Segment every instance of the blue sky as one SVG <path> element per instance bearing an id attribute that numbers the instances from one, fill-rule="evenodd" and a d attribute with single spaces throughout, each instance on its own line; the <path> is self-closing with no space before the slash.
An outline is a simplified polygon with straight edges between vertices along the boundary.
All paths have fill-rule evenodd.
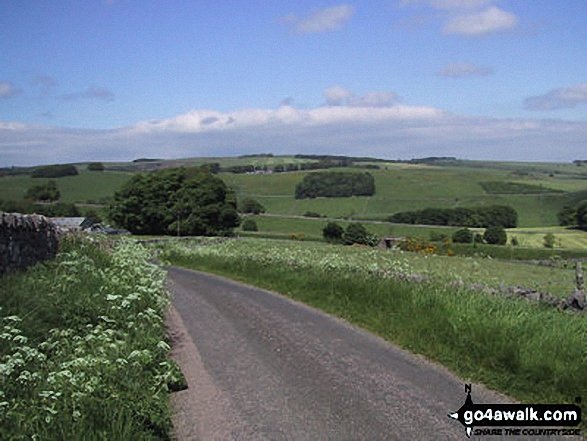
<path id="1" fill-rule="evenodd" d="M 277 154 L 324 153 L 408 159 L 425 156 L 456 156 L 460 158 L 551 161 L 587 160 L 587 2 L 580 0 L 373 0 L 363 2 L 246 0 L 237 1 L 61 0 L 55 2 L 4 0 L 0 4 L 0 166 L 100 160 L 131 160 L 138 157 L 172 158 L 270 152 Z"/>

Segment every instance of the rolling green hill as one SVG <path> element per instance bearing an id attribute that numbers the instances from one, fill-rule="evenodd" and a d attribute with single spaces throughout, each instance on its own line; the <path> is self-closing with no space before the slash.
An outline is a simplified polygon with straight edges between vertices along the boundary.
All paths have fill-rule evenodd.
<path id="1" fill-rule="evenodd" d="M 267 232 L 319 234 L 325 219 L 296 219 L 291 216 L 302 216 L 309 211 L 325 217 L 358 221 L 384 221 L 392 214 L 404 211 L 419 210 L 430 207 L 445 208 L 498 205 L 508 205 L 516 209 L 519 215 L 518 227 L 538 229 L 557 225 L 557 214 L 565 204 L 573 204 L 587 197 L 587 167 L 573 164 L 466 161 L 457 160 L 432 164 L 387 162 L 373 162 L 379 169 L 366 170 L 375 177 L 376 193 L 370 197 L 294 199 L 295 187 L 309 171 L 301 171 L 267 174 L 236 174 L 223 172 L 218 175 L 236 192 L 238 198 L 251 197 L 260 201 L 266 208 L 267 214 L 283 216 L 279 218 L 262 217 L 257 219 L 260 229 Z M 61 194 L 61 201 L 82 204 L 104 201 L 126 182 L 134 172 L 142 169 L 219 163 L 221 167 L 254 165 L 256 169 L 272 169 L 275 165 L 309 163 L 313 160 L 296 157 L 259 155 L 237 158 L 192 158 L 177 160 L 152 160 L 123 163 L 104 163 L 106 172 L 88 172 L 85 164 L 78 164 L 79 175 L 54 179 Z M 23 174 L 0 177 L 0 199 L 15 200 L 22 199 L 28 187 L 48 181 Z M 373 224 L 373 231 L 381 235 L 390 234 L 391 230 L 398 235 L 416 231 L 427 231 L 425 227 L 391 226 L 384 224 Z M 364 167 L 329 169 L 341 171 L 365 171 Z M 582 245 L 583 241 L 579 239 L 567 242 Z M 363 167 L 370 163 L 361 162 L 356 164 Z"/>

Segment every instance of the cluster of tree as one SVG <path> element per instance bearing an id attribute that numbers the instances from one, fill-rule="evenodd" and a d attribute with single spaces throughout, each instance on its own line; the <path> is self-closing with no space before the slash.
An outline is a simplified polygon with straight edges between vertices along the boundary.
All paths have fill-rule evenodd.
<path id="1" fill-rule="evenodd" d="M 339 155 L 323 155 L 301 154 L 297 154 L 294 158 L 303 159 L 307 159 L 317 161 L 324 161 L 343 162 L 347 163 L 366 162 L 387 162 L 387 160 L 377 158 L 367 157 L 359 157 Z"/>
<path id="2" fill-rule="evenodd" d="M 28 167 L 17 167 L 13 166 L 11 167 L 4 167 L 0 168 L 0 177 L 3 176 L 28 175 L 32 173 L 32 168 Z"/>
<path id="3" fill-rule="evenodd" d="M 492 226 L 487 228 L 483 234 L 478 233 L 474 233 L 467 228 L 464 228 L 456 231 L 452 236 L 452 242 L 457 243 L 484 243 L 498 245 L 505 245 L 507 241 L 507 233 L 502 226 Z"/>
<path id="4" fill-rule="evenodd" d="M 238 211 L 245 214 L 259 214 L 265 212 L 265 207 L 261 203 L 256 200 L 252 198 L 247 197 L 242 199 L 239 204 L 239 208 Z"/>
<path id="5" fill-rule="evenodd" d="M 50 217 L 78 217 L 82 215 L 79 210 L 74 204 L 68 203 L 44 204 L 36 204 L 28 200 L 19 200 L 21 201 L 8 200 L 4 201 L 0 199 L 0 211 L 9 212 L 13 212 L 25 214 L 38 214 Z"/>
<path id="6" fill-rule="evenodd" d="M 449 226 L 483 227 L 500 226 L 506 228 L 513 228 L 517 226 L 518 215 L 514 209 L 508 206 L 495 205 L 485 207 L 463 208 L 446 209 L 438 208 L 428 208 L 417 211 L 411 211 L 396 213 L 388 218 L 388 222 L 410 224 L 440 225 Z"/>
<path id="7" fill-rule="evenodd" d="M 29 199 L 37 201 L 50 202 L 57 201 L 60 197 L 60 193 L 58 189 L 55 181 L 51 180 L 44 185 L 38 185 L 28 188 L 24 199 Z"/>
<path id="8" fill-rule="evenodd" d="M 573 163 L 574 164 L 577 166 L 581 166 L 587 164 L 587 160 L 574 160 Z"/>
<path id="9" fill-rule="evenodd" d="M 223 181 L 204 168 L 193 167 L 160 170 L 155 172 L 135 174 L 114 196 L 109 211 L 109 216 L 112 221 L 134 234 L 168 235 L 178 233 L 182 235 L 202 235 L 206 236 L 231 234 L 233 228 L 238 226 L 240 221 L 236 208 L 236 200 L 233 193 L 229 190 Z"/>
<path id="10" fill-rule="evenodd" d="M 580 229 L 587 230 L 587 200 L 583 200 L 575 205 L 565 205 L 562 210 L 558 214 L 558 218 L 560 226 L 575 226 Z"/>
<path id="11" fill-rule="evenodd" d="M 93 162 L 88 164 L 87 169 L 89 171 L 104 171 L 105 169 L 105 167 L 103 163 L 99 162 Z"/>
<path id="12" fill-rule="evenodd" d="M 339 197 L 362 196 L 372 196 L 375 192 L 375 181 L 372 175 L 368 173 L 328 172 L 318 172 L 305 175 L 301 183 L 296 186 L 295 193 L 295 199 L 322 197 Z"/>
<path id="13" fill-rule="evenodd" d="M 323 237 L 330 243 L 341 243 L 347 245 L 359 244 L 373 246 L 377 246 L 379 242 L 378 236 L 367 231 L 363 225 L 359 223 L 351 223 L 347 226 L 346 230 L 338 224 L 334 222 L 329 222 L 323 229 Z"/>
<path id="14" fill-rule="evenodd" d="M 273 168 L 273 172 L 277 173 L 284 172 L 288 172 L 297 171 L 300 169 L 300 165 L 296 163 L 287 163 L 285 164 L 276 164 Z"/>
<path id="15" fill-rule="evenodd" d="M 69 164 L 62 164 L 64 165 L 56 164 L 58 165 L 53 165 L 38 167 L 33 170 L 31 177 L 36 178 L 55 178 L 67 176 L 73 176 L 78 174 L 77 168 L 73 165 Z"/>
<path id="16" fill-rule="evenodd" d="M 488 181 L 479 183 L 487 194 L 530 194 L 553 193 L 563 193 L 563 191 L 542 186 L 543 185 L 537 185 L 522 183 L 502 181 Z"/>

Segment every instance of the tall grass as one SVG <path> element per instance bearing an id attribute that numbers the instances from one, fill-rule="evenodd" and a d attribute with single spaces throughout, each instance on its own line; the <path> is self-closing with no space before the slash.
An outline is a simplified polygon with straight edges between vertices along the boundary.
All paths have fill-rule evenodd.
<path id="1" fill-rule="evenodd" d="M 88 240 L 76 240 L 65 244 L 55 260 L 2 278 L 0 319 L 2 327 L 0 338 L 0 440 L 36 439 L 45 440 L 152 440 L 169 439 L 171 423 L 168 407 L 168 384 L 179 380 L 180 372 L 166 357 L 168 351 L 163 316 L 168 300 L 164 287 L 164 272 L 148 262 L 149 256 L 142 247 L 125 243 L 117 244 L 110 253 Z"/>
<path id="2" fill-rule="evenodd" d="M 322 256 L 312 261 L 296 251 L 289 252 L 287 244 L 283 243 L 281 257 L 266 252 L 256 256 L 254 241 L 240 251 L 229 244 L 210 247 L 177 247 L 169 244 L 160 256 L 173 264 L 216 273 L 279 292 L 344 318 L 408 349 L 425 355 L 445 365 L 463 377 L 480 382 L 527 402 L 572 402 L 576 396 L 587 396 L 587 320 L 582 316 L 531 303 L 426 282 L 412 283 L 395 277 L 407 268 L 401 263 L 393 271 L 378 271 L 377 265 L 353 265 L 337 256 L 334 246 L 330 261 Z M 397 270 L 394 277 L 386 276 Z"/>

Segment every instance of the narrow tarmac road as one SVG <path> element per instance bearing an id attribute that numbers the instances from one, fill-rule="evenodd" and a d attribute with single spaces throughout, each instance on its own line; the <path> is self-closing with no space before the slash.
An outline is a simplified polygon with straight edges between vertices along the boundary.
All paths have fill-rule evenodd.
<path id="1" fill-rule="evenodd" d="M 442 368 L 338 319 L 276 294 L 204 273 L 166 266 L 173 305 L 168 321 L 174 345 L 174 356 L 184 371 L 189 389 L 173 394 L 172 403 L 176 413 L 174 424 L 178 440 L 399 440 L 466 440 L 465 429 L 459 422 L 448 418 L 447 414 L 458 410 L 465 400 L 464 382 Z M 475 403 L 506 403 L 506 398 L 473 383 L 472 398 Z M 506 440 L 543 438 L 502 436 L 474 437 L 470 439 Z"/>

